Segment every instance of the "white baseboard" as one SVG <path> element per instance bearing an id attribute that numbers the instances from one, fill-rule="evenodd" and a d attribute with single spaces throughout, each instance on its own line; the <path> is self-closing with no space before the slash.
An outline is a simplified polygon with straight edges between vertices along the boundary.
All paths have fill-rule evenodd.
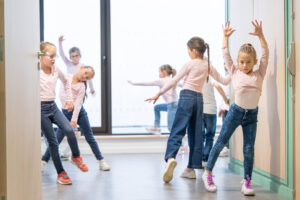
<path id="1" fill-rule="evenodd" d="M 155 136 L 149 135 L 151 136 L 96 136 L 95 138 L 99 146 L 102 153 L 105 154 L 139 153 L 165 153 L 168 136 Z M 90 147 L 83 137 L 80 137 L 78 140 L 79 147 L 82 154 L 92 154 Z M 68 146 L 66 139 L 60 144 L 60 149 L 63 150 Z M 44 152 L 46 147 L 45 143 L 42 141 L 42 152 Z"/>

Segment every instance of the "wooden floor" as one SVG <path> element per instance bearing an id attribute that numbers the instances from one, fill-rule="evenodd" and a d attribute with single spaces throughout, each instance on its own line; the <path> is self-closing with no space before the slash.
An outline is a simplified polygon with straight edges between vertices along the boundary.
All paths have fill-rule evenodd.
<path id="1" fill-rule="evenodd" d="M 187 162 L 187 155 L 184 154 L 177 157 L 178 164 L 174 172 L 174 178 L 169 184 L 165 184 L 162 180 L 162 175 L 165 168 L 165 164 L 162 154 L 120 154 L 116 155 L 106 155 L 105 159 L 111 166 L 111 171 L 107 172 L 99 171 L 98 164 L 93 156 L 89 155 L 84 155 L 83 157 L 89 168 L 89 172 L 83 173 L 68 161 L 63 161 L 63 165 L 73 182 L 72 186 L 64 186 L 56 183 L 56 173 L 51 160 L 43 170 L 42 175 L 42 192 L 43 200 L 169 200 L 211 200 L 215 199 L 222 200 L 240 200 L 244 199 L 259 200 L 283 200 L 284 198 L 257 185 L 253 185 L 256 192 L 256 197 L 245 197 L 240 193 L 241 186 L 240 182 L 242 178 L 241 176 L 230 172 L 227 167 L 228 162 L 228 158 L 219 158 L 214 171 L 215 175 L 215 181 L 218 187 L 218 192 L 214 194 L 205 191 L 201 177 L 202 171 L 197 171 L 197 179 L 193 180 L 185 179 L 178 177 L 186 166 Z"/>

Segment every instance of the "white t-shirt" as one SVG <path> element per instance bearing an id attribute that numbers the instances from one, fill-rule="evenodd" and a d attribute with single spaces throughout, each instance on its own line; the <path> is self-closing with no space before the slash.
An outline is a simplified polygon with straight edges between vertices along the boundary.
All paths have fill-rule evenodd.
<path id="1" fill-rule="evenodd" d="M 214 91 L 214 81 L 210 76 L 208 83 L 206 80 L 205 82 L 202 89 L 203 99 L 203 113 L 208 114 L 217 114 L 217 108 L 215 96 Z"/>

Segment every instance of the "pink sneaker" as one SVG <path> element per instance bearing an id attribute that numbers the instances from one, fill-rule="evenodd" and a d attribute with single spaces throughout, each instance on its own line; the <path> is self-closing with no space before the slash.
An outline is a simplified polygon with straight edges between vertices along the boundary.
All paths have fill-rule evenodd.
<path id="1" fill-rule="evenodd" d="M 213 179 L 213 175 L 211 174 L 206 173 L 208 172 L 204 172 L 202 178 L 202 179 L 204 183 L 204 185 L 207 191 L 212 192 L 213 192 L 213 193 L 217 191 L 217 186 L 214 184 Z"/>
<path id="2" fill-rule="evenodd" d="M 251 186 L 251 181 L 249 176 L 247 175 L 246 174 L 247 179 L 242 181 L 243 185 L 242 186 L 241 192 L 246 196 L 254 196 L 255 194 L 255 193 L 252 187 Z"/>

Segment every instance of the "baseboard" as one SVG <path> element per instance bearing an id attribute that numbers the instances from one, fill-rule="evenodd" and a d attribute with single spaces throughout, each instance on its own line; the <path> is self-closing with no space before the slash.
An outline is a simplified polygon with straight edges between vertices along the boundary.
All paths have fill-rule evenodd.
<path id="1" fill-rule="evenodd" d="M 292 200 L 293 198 L 293 189 L 290 188 L 286 185 L 285 180 L 270 174 L 259 169 L 254 167 L 252 175 L 252 181 L 266 189 L 270 190 L 279 194 L 287 198 Z M 243 163 L 240 161 L 234 158 L 230 158 L 229 169 L 234 172 L 242 175 L 244 174 L 244 170 Z"/>
<path id="2" fill-rule="evenodd" d="M 111 154 L 134 153 L 165 153 L 168 136 L 159 136 L 151 135 L 149 136 L 96 136 L 95 138 L 99 145 L 100 149 L 103 154 Z M 85 140 L 84 137 L 80 137 L 78 140 L 79 147 L 82 154 L 93 154 L 88 144 Z M 64 139 L 60 146 L 62 150 L 68 146 L 67 141 Z M 46 146 L 44 142 L 42 142 L 42 154 L 45 150 Z"/>

